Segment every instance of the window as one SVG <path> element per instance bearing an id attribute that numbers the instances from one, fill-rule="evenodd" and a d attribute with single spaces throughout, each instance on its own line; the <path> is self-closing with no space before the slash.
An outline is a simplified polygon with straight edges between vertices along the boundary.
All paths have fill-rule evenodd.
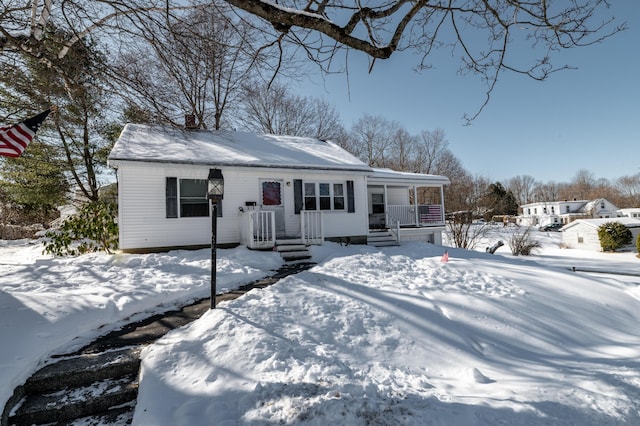
<path id="1" fill-rule="evenodd" d="M 566 213 L 569 213 L 570 211 L 570 206 L 567 205 L 565 208 L 566 209 Z"/>
<path id="2" fill-rule="evenodd" d="M 178 207 L 177 184 L 177 178 L 173 177 L 166 177 L 166 218 L 178 218 Z"/>
<path id="3" fill-rule="evenodd" d="M 316 197 L 316 185 L 313 183 L 304 183 L 304 210 L 317 210 Z"/>
<path id="4" fill-rule="evenodd" d="M 534 208 L 534 214 L 538 215 L 537 214 L 537 208 Z"/>
<path id="5" fill-rule="evenodd" d="M 547 214 L 547 209 L 545 206 L 543 209 L 543 213 L 546 214 Z"/>
<path id="6" fill-rule="evenodd" d="M 209 204 L 207 198 L 207 180 L 203 179 L 180 179 L 180 217 L 196 217 L 209 216 Z"/>
<path id="7" fill-rule="evenodd" d="M 207 179 L 178 179 L 175 177 L 167 177 L 165 194 L 166 196 L 166 218 L 191 217 L 208 217 L 210 213 L 209 203 L 207 197 Z M 219 218 L 221 215 L 221 204 L 219 201 L 217 209 Z"/>
<path id="8" fill-rule="evenodd" d="M 384 194 L 377 194 L 373 193 L 375 194 L 371 194 L 372 198 L 372 212 L 373 214 L 384 213 Z"/>
<path id="9" fill-rule="evenodd" d="M 553 206 L 552 205 L 551 210 L 552 214 L 555 213 L 555 207 Z"/>
<path id="10" fill-rule="evenodd" d="M 334 210 L 345 210 L 344 188 L 343 184 L 334 184 L 333 187 Z"/>
<path id="11" fill-rule="evenodd" d="M 328 183 L 314 183 L 306 182 L 304 185 L 304 210 L 345 210 L 345 200 L 344 183 L 336 183 L 332 184 Z"/>
<path id="12" fill-rule="evenodd" d="M 320 210 L 331 210 L 331 202 L 330 185 L 327 183 L 321 183 L 317 185 L 319 186 L 319 190 Z"/>
<path id="13" fill-rule="evenodd" d="M 531 215 L 531 210 L 529 207 L 527 210 L 527 214 L 530 215 Z"/>
<path id="14" fill-rule="evenodd" d="M 281 182 L 273 181 L 269 181 L 267 182 L 262 182 L 262 204 L 265 206 L 278 206 L 282 205 L 281 190 Z"/>
<path id="15" fill-rule="evenodd" d="M 582 233 L 577 233 L 577 239 L 578 243 L 582 244 L 583 242 L 584 244 L 584 238 Z"/>
<path id="16" fill-rule="evenodd" d="M 601 209 L 605 209 L 605 203 L 603 200 L 601 203 Z"/>

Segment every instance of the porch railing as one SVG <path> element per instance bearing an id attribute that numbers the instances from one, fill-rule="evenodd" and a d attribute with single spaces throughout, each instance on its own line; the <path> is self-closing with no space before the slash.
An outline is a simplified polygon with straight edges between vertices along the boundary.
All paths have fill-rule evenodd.
<path id="1" fill-rule="evenodd" d="M 444 221 L 443 206 L 438 204 L 428 204 L 426 205 L 418 205 L 416 210 L 416 205 L 388 205 L 387 208 L 388 215 L 392 217 L 399 222 L 400 226 L 435 226 L 444 225 Z"/>
<path id="2" fill-rule="evenodd" d="M 252 249 L 260 249 L 271 248 L 275 246 L 276 237 L 275 230 L 275 216 L 273 211 L 259 210 L 254 210 L 243 213 L 242 218 L 243 224 L 242 228 L 244 232 L 243 237 L 243 244 Z"/>
<path id="3" fill-rule="evenodd" d="M 323 217 L 323 211 L 311 211 L 303 210 L 300 212 L 301 216 L 301 238 L 306 245 L 322 245 L 324 240 Z"/>
<path id="4" fill-rule="evenodd" d="M 276 242 L 275 221 L 275 215 L 273 211 L 263 210 L 249 210 L 242 213 L 242 243 L 252 249 L 266 249 L 273 248 Z M 323 211 L 303 211 L 301 213 L 301 238 L 304 244 L 309 245 L 322 245 L 324 241 Z"/>

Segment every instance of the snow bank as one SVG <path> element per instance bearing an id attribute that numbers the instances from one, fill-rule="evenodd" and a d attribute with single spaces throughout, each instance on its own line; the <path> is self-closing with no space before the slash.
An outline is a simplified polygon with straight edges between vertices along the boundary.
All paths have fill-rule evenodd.
<path id="1" fill-rule="evenodd" d="M 636 330 L 640 319 L 640 303 L 633 283 L 578 274 L 559 267 L 544 267 L 529 259 L 504 257 L 448 248 L 450 261 L 440 262 L 444 248 L 425 244 L 407 244 L 397 248 L 343 247 L 327 244 L 313 252 L 322 263 L 308 271 L 288 278 L 271 287 L 252 291 L 240 299 L 221 305 L 191 325 L 167 335 L 144 352 L 141 387 L 133 424 L 148 425 L 235 424 L 397 424 L 568 425 L 637 424 L 640 420 L 640 338 Z"/>

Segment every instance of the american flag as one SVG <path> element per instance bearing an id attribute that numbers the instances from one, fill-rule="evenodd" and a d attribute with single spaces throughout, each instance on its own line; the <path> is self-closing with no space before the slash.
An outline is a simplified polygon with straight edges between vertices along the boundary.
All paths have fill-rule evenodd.
<path id="1" fill-rule="evenodd" d="M 420 206 L 420 223 L 438 223 L 442 221 L 442 210 L 440 205 L 429 205 L 425 206 Z"/>
<path id="2" fill-rule="evenodd" d="M 0 155 L 11 157 L 19 157 L 24 151 L 35 135 L 41 125 L 51 111 L 51 108 L 37 115 L 12 126 L 0 127 Z"/>

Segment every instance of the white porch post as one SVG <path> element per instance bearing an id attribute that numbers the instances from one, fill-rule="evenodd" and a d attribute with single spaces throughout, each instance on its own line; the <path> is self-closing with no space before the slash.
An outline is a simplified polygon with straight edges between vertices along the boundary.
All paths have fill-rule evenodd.
<path id="1" fill-rule="evenodd" d="M 389 210 L 388 205 L 387 188 L 387 184 L 384 184 L 383 188 L 384 206 L 384 211 L 385 227 L 389 228 Z"/>
<path id="2" fill-rule="evenodd" d="M 441 185 L 440 188 L 440 193 L 441 199 L 440 197 L 441 207 L 441 212 L 442 216 L 441 219 L 444 224 L 445 220 L 444 201 L 444 194 L 443 185 Z"/>
<path id="3" fill-rule="evenodd" d="M 417 185 L 414 185 L 413 189 L 414 195 L 414 214 L 415 222 L 416 226 L 420 225 L 419 218 L 419 211 L 418 213 L 419 205 L 418 200 Z"/>

